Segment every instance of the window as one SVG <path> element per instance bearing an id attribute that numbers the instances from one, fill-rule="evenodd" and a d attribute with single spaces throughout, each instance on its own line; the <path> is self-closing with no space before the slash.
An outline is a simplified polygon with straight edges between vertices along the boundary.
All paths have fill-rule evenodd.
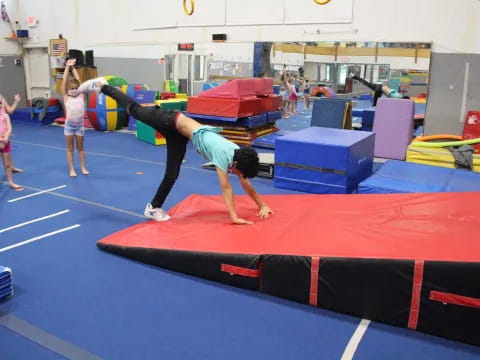
<path id="1" fill-rule="evenodd" d="M 174 77 L 174 64 L 175 56 L 173 55 L 166 55 L 165 58 L 165 70 L 166 80 L 175 80 Z"/>
<path id="2" fill-rule="evenodd" d="M 205 56 L 203 55 L 195 55 L 194 64 L 194 80 L 197 81 L 205 81 Z"/>

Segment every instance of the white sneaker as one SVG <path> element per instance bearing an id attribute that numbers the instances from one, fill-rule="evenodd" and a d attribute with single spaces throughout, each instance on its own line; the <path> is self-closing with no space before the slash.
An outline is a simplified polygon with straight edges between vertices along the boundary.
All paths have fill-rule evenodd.
<path id="1" fill-rule="evenodd" d="M 153 208 L 151 204 L 149 202 L 146 206 L 144 213 L 145 217 L 161 222 L 162 221 L 167 221 L 171 218 L 170 217 L 163 209 L 159 208 Z"/>

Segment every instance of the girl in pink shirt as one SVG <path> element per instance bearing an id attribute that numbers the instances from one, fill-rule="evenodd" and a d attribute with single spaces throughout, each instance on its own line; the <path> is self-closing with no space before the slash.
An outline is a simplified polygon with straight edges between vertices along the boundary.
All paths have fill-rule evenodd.
<path id="1" fill-rule="evenodd" d="M 0 97 L 0 152 L 5 170 L 7 180 L 11 188 L 12 188 L 18 191 L 24 190 L 21 186 L 13 182 L 13 171 L 14 167 L 10 152 L 11 151 L 10 138 L 12 132 L 12 128 L 10 118 L 7 112 L 6 106 L 3 97 Z M 18 103 L 17 99 L 18 95 L 16 97 L 16 102 Z"/>
<path id="2" fill-rule="evenodd" d="M 67 60 L 62 83 L 62 94 L 64 98 L 64 102 L 66 113 L 64 131 L 67 147 L 67 160 L 69 168 L 69 174 L 72 178 L 77 176 L 74 166 L 74 157 L 73 153 L 75 143 L 78 152 L 82 174 L 88 176 L 89 172 L 86 167 L 84 144 L 84 119 L 85 103 L 84 94 L 79 90 L 80 80 L 78 73 L 74 67 L 76 60 L 74 59 Z M 69 78 L 70 68 L 72 71 L 74 78 Z"/>

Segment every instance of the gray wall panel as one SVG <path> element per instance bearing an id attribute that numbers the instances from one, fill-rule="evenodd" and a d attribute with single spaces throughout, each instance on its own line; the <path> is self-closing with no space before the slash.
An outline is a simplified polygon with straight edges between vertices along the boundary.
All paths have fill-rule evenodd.
<path id="1" fill-rule="evenodd" d="M 7 101 L 10 105 L 14 102 L 14 94 L 18 93 L 22 99 L 18 107 L 26 107 L 26 88 L 25 71 L 22 58 L 15 56 L 0 56 L 0 94 L 4 96 Z M 17 59 L 21 59 L 21 64 L 16 66 L 14 62 Z"/>
<path id="2" fill-rule="evenodd" d="M 438 134 L 450 134 L 463 135 L 464 119 L 461 119 L 462 107 L 462 99 L 464 92 L 465 69 L 467 61 L 470 65 L 470 72 L 467 80 L 468 83 L 465 114 L 470 110 L 480 110 L 480 54 L 449 54 L 433 53 L 431 61 L 429 80 L 428 101 L 426 110 L 425 127 L 425 135 Z"/>
<path id="3" fill-rule="evenodd" d="M 130 83 L 147 84 L 152 90 L 164 90 L 165 73 L 164 64 L 159 64 L 158 60 L 154 59 L 122 58 L 101 58 L 95 57 L 95 63 L 99 76 L 112 75 L 123 77 Z"/>

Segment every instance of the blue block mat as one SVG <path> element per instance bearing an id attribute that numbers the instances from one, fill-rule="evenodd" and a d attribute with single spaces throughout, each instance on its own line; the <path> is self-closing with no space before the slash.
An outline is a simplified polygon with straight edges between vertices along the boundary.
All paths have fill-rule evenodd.
<path id="1" fill-rule="evenodd" d="M 63 111 L 58 107 L 50 107 L 42 121 L 39 120 L 40 110 L 36 109 L 34 111 L 34 115 L 32 119 L 30 108 L 17 109 L 12 115 L 10 115 L 12 121 L 16 121 L 32 123 L 40 125 L 47 125 L 53 123 L 56 118 L 63 117 L 64 115 Z M 50 111 L 50 108 L 57 109 L 54 111 Z"/>
<path id="2" fill-rule="evenodd" d="M 480 173 L 464 170 L 455 169 L 412 163 L 396 160 L 388 161 L 373 175 L 359 184 L 358 192 L 366 194 L 387 193 L 410 193 L 433 192 L 459 192 L 480 191 Z"/>
<path id="3" fill-rule="evenodd" d="M 282 112 L 280 111 L 275 111 L 271 112 L 267 112 L 267 120 L 269 123 L 276 122 L 274 121 L 278 120 L 282 119 Z"/>

